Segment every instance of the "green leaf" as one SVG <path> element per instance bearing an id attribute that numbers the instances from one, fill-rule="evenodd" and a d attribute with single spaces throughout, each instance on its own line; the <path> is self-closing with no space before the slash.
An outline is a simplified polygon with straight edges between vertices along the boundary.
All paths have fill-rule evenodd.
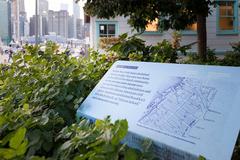
<path id="1" fill-rule="evenodd" d="M 99 146 L 94 149 L 98 150 L 96 151 L 102 154 L 108 154 L 114 151 L 114 149 L 113 145 L 108 144 L 104 144 L 104 145 Z"/>
<path id="2" fill-rule="evenodd" d="M 86 160 L 88 158 L 86 156 L 82 155 L 78 156 L 75 156 L 73 160 Z"/>
<path id="3" fill-rule="evenodd" d="M 13 136 L 14 134 L 14 132 L 11 132 L 9 133 L 0 141 L 3 146 L 6 145 Z"/>
<path id="4" fill-rule="evenodd" d="M 16 154 L 14 149 L 10 149 L 0 148 L 0 159 L 2 157 L 3 158 L 9 160 L 7 159 L 11 159 L 17 156 L 16 155 Z"/>
<path id="5" fill-rule="evenodd" d="M 66 80 L 65 81 L 65 85 L 67 85 L 73 80 L 70 78 Z"/>
<path id="6" fill-rule="evenodd" d="M 102 128 L 103 124 L 103 120 L 97 119 L 95 122 L 96 129 L 97 128 Z"/>
<path id="7" fill-rule="evenodd" d="M 34 156 L 29 159 L 31 160 L 45 160 L 45 157 Z"/>
<path id="8" fill-rule="evenodd" d="M 0 118 L 0 129 L 6 122 L 6 118 L 5 117 L 1 115 Z"/>
<path id="9" fill-rule="evenodd" d="M 30 55 L 24 55 L 24 60 L 26 61 L 30 61 L 32 58 L 32 56 Z"/>
<path id="10" fill-rule="evenodd" d="M 69 95 L 65 98 L 67 102 L 71 101 L 72 100 L 74 96 L 73 95 Z"/>
<path id="11" fill-rule="evenodd" d="M 68 149 L 72 144 L 73 143 L 69 140 L 70 141 L 66 141 L 60 148 L 61 151 Z"/>
<path id="12" fill-rule="evenodd" d="M 114 144 L 116 144 L 120 143 L 121 140 L 127 135 L 128 129 L 128 124 L 127 120 L 118 120 L 120 121 L 116 121 L 115 124 L 115 131 L 114 136 L 112 140 L 113 145 Z"/>
<path id="13" fill-rule="evenodd" d="M 119 37 L 122 41 L 123 40 L 127 38 L 128 34 L 127 33 L 123 33 L 125 34 L 119 35 Z"/>
<path id="14" fill-rule="evenodd" d="M 206 158 L 200 155 L 198 159 L 199 160 L 206 160 Z"/>
<path id="15" fill-rule="evenodd" d="M 0 85 L 3 85 L 4 83 L 4 81 L 0 80 Z"/>
<path id="16" fill-rule="evenodd" d="M 133 149 L 129 148 L 126 152 L 124 156 L 125 158 L 125 160 L 137 160 L 138 159 L 138 155 L 137 154 Z"/>
<path id="17" fill-rule="evenodd" d="M 18 148 L 17 147 L 16 154 L 19 156 L 24 155 L 27 149 L 28 141 L 26 140 L 24 140 L 23 143 L 22 142 Z"/>
<path id="18" fill-rule="evenodd" d="M 39 142 L 40 142 L 41 134 L 42 134 L 41 130 L 37 129 L 30 131 L 28 131 L 28 140 L 31 142 L 27 145 L 31 146 L 34 145 L 40 145 Z"/>
<path id="19" fill-rule="evenodd" d="M 25 137 L 26 132 L 26 128 L 21 127 L 21 128 L 18 129 L 10 140 L 10 142 L 9 146 L 14 149 L 17 149 L 20 145 L 24 139 Z"/>
<path id="20" fill-rule="evenodd" d="M 24 104 L 23 107 L 24 110 L 27 111 L 29 110 L 29 104 Z"/>

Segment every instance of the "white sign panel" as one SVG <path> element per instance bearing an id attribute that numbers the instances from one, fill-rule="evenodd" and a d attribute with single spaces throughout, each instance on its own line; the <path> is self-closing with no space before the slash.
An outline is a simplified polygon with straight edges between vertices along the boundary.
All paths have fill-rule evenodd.
<path id="1" fill-rule="evenodd" d="M 103 119 L 110 114 L 112 120 L 123 119 L 127 119 L 129 124 L 129 133 L 125 140 L 127 144 L 133 147 L 138 147 L 139 143 L 139 139 L 150 138 L 154 143 L 154 152 L 161 157 L 165 156 L 169 159 L 179 160 L 194 159 L 201 155 L 210 160 L 230 160 L 240 127 L 240 68 L 236 67 L 205 66 L 201 65 L 166 64 L 156 63 L 118 61 L 110 69 L 79 108 L 77 112 L 78 117 L 82 116 L 94 119 Z"/>

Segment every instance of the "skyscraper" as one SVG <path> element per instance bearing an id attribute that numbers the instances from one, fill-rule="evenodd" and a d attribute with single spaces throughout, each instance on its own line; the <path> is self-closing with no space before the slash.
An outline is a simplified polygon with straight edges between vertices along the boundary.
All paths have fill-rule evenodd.
<path id="1" fill-rule="evenodd" d="M 77 27 L 76 25 L 77 33 L 77 39 L 83 39 L 83 35 L 82 32 L 83 24 L 82 26 L 83 20 L 79 18 L 77 20 Z"/>
<path id="2" fill-rule="evenodd" d="M 81 18 L 80 17 L 80 7 L 76 2 L 75 4 L 75 0 L 73 0 L 73 13 L 74 23 L 73 28 L 74 38 L 77 38 L 77 19 Z"/>
<path id="3" fill-rule="evenodd" d="M 74 38 L 74 33 L 73 29 L 74 25 L 74 17 L 73 16 L 69 16 L 68 19 L 68 38 Z"/>
<path id="4" fill-rule="evenodd" d="M 25 10 L 25 4 L 24 0 L 18 0 L 19 10 L 19 34 L 20 38 L 23 37 L 27 36 L 29 34 L 26 34 L 28 22 L 27 19 L 27 14 Z"/>
<path id="5" fill-rule="evenodd" d="M 11 5 L 9 1 L 5 0 L 0 0 L 0 16 L 1 14 L 0 23 L 0 37 L 2 41 L 4 44 L 8 44 L 11 40 Z"/>
<path id="6" fill-rule="evenodd" d="M 12 0 L 12 10 L 11 15 L 12 31 L 13 39 L 18 41 L 19 40 L 23 37 L 27 35 L 25 34 L 27 29 L 26 30 L 27 24 L 27 14 L 25 10 L 25 1 L 23 0 Z"/>
<path id="7" fill-rule="evenodd" d="M 49 5 L 47 0 L 40 0 L 39 3 L 39 32 L 40 36 L 47 35 L 48 33 L 48 15 Z"/>
<path id="8" fill-rule="evenodd" d="M 64 10 L 60 10 L 58 13 L 59 25 L 59 33 L 57 33 L 63 37 L 68 38 L 68 18 L 69 14 L 68 11 Z"/>
<path id="9" fill-rule="evenodd" d="M 57 34 L 57 35 L 61 35 L 63 37 L 68 38 L 68 19 L 69 15 L 67 11 L 63 10 L 59 11 L 55 11 L 49 10 L 48 15 L 48 27 L 49 33 L 53 32 Z"/>
<path id="10" fill-rule="evenodd" d="M 49 10 L 48 13 L 48 29 L 49 33 L 53 33 L 53 32 L 57 34 L 58 34 L 58 29 L 59 31 L 58 26 L 58 12 L 52 11 L 54 10 Z"/>
<path id="11" fill-rule="evenodd" d="M 47 15 L 49 8 L 49 4 L 47 0 L 39 0 L 39 14 L 42 15 Z"/>
<path id="12" fill-rule="evenodd" d="M 25 16 L 20 14 L 19 17 L 20 15 L 19 20 L 19 33 L 20 37 L 24 37 L 25 31 L 25 27 L 26 17 Z"/>
<path id="13" fill-rule="evenodd" d="M 20 25 L 19 16 L 20 18 L 19 13 L 19 0 L 12 0 L 11 9 L 12 7 L 11 15 L 12 31 L 12 38 L 15 40 L 19 40 L 20 38 Z"/>
<path id="14" fill-rule="evenodd" d="M 19 0 L 19 10 L 20 14 L 21 12 L 25 12 L 25 1 L 23 0 Z"/>
<path id="15" fill-rule="evenodd" d="M 31 18 L 30 16 L 29 30 L 29 34 L 30 36 L 34 36 L 35 34 L 35 29 L 36 21 L 36 17 L 34 14 Z"/>

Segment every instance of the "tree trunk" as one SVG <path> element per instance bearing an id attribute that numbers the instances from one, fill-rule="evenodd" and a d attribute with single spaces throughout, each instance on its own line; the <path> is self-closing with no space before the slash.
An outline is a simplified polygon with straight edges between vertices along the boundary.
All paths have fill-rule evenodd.
<path id="1" fill-rule="evenodd" d="M 201 15 L 197 15 L 197 27 L 198 43 L 198 54 L 200 58 L 201 61 L 204 62 L 206 61 L 207 57 L 207 40 L 206 23 L 206 17 L 205 17 Z"/>

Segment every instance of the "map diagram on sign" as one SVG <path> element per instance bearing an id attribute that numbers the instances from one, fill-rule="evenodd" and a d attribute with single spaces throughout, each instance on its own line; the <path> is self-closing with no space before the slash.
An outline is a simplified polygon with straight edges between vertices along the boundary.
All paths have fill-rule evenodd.
<path id="1" fill-rule="evenodd" d="M 143 115 L 138 121 L 138 125 L 152 130 L 158 132 L 166 134 L 176 138 L 183 139 L 188 138 L 188 134 L 195 125 L 201 120 L 203 120 L 207 112 L 211 111 L 210 107 L 217 93 L 216 88 L 204 85 L 202 81 L 197 79 L 192 78 L 180 77 L 171 77 L 174 83 L 167 88 L 162 90 L 158 90 L 156 94 L 152 100 L 147 107 Z"/>

